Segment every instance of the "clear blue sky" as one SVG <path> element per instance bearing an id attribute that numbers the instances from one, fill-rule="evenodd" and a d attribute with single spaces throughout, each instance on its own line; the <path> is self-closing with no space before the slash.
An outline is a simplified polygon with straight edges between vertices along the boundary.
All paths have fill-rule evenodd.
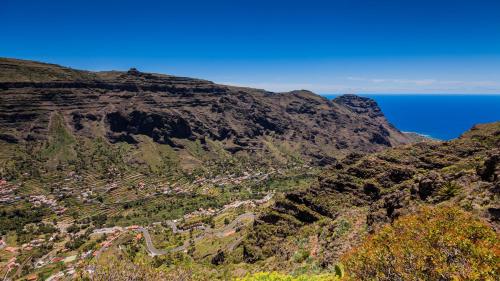
<path id="1" fill-rule="evenodd" d="M 399 0 L 263 1 L 259 0 L 245 1 L 165 1 L 137 0 L 96 1 L 92 0 L 38 1 L 0 0 L 0 56 L 46 61 L 83 69 L 100 70 L 137 68 L 141 70 L 204 78 L 223 83 L 253 86 L 278 91 L 304 88 L 322 93 L 500 93 L 500 0 Z"/>

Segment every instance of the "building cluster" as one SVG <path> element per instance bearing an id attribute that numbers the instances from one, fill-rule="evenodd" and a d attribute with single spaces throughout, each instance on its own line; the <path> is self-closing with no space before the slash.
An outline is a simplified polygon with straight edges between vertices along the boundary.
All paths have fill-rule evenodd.
<path id="1" fill-rule="evenodd" d="M 93 254 L 91 255 L 96 256 L 100 254 L 100 252 L 111 246 L 114 240 L 116 240 L 120 235 L 124 233 L 124 231 L 136 230 L 140 228 L 140 226 L 136 225 L 131 225 L 133 226 L 124 227 L 120 227 L 118 226 L 105 228 L 95 229 L 94 230 L 92 234 L 95 235 L 100 235 L 104 234 L 107 235 L 105 241 L 101 242 L 100 244 L 101 248 L 97 251 L 92 253 L 87 253 L 87 255 Z"/>
<path id="2" fill-rule="evenodd" d="M 227 210 L 237 208 L 242 206 L 255 207 L 259 205 L 261 205 L 271 200 L 274 195 L 274 193 L 268 193 L 266 196 L 261 199 L 249 200 L 239 201 L 235 201 L 228 204 L 224 205 L 218 213 L 221 213 L 227 211 Z"/>
<path id="3" fill-rule="evenodd" d="M 167 184 L 160 188 L 162 194 L 168 195 L 169 194 L 174 194 L 178 195 L 183 194 L 188 194 L 189 192 L 189 187 L 188 189 L 186 185 L 175 183 L 171 185 L 169 185 Z"/>
<path id="4" fill-rule="evenodd" d="M 94 192 L 92 190 L 88 189 L 89 190 L 82 191 L 82 193 L 76 198 L 80 199 L 85 203 L 92 203 L 95 201 L 91 198 L 93 198 Z"/>
<path id="5" fill-rule="evenodd" d="M 0 204 L 7 204 L 12 203 L 21 199 L 21 197 L 15 195 L 15 191 L 17 190 L 18 186 L 13 184 L 7 183 L 9 182 L 4 179 L 0 179 Z"/>
<path id="6" fill-rule="evenodd" d="M 34 248 L 40 247 L 45 243 L 45 239 L 41 239 L 41 238 L 39 239 L 35 239 L 27 243 L 21 245 L 21 249 L 26 250 L 28 251 L 33 249 Z M 53 241 L 53 236 L 52 239 Z"/>
<path id="7" fill-rule="evenodd" d="M 200 208 L 199 209 L 190 213 L 184 215 L 183 218 L 187 220 L 188 219 L 195 217 L 204 216 L 211 216 L 216 214 L 217 212 L 217 210 L 210 208 L 206 209 Z"/>
<path id="8" fill-rule="evenodd" d="M 58 205 L 57 200 L 51 198 L 47 198 L 47 196 L 43 195 L 31 195 L 28 200 L 31 203 L 36 207 L 44 206 L 48 206 L 54 212 L 59 215 L 63 214 L 66 210 L 66 208 Z"/>
<path id="9" fill-rule="evenodd" d="M 54 190 L 55 196 L 60 199 L 73 195 L 74 189 L 74 188 L 64 184 L 65 185 L 57 186 L 53 187 L 52 190 Z"/>
<path id="10" fill-rule="evenodd" d="M 199 177 L 192 183 L 199 186 L 210 184 L 217 186 L 222 187 L 229 185 L 238 185 L 244 182 L 254 180 L 252 181 L 259 182 L 268 179 L 270 175 L 274 173 L 274 171 L 267 173 L 260 172 L 254 173 L 250 173 L 245 171 L 242 175 L 238 176 L 234 174 L 228 175 L 219 175 L 213 178 L 207 178 Z"/>
<path id="11" fill-rule="evenodd" d="M 10 261 L 8 261 L 6 266 L 7 272 L 9 272 L 15 268 L 19 267 L 20 265 L 17 261 L 17 257 L 13 257 L 8 260 Z"/>
<path id="12" fill-rule="evenodd" d="M 108 192 L 110 192 L 118 188 L 118 183 L 116 182 L 113 182 L 106 184 L 105 189 L 106 194 Z"/>

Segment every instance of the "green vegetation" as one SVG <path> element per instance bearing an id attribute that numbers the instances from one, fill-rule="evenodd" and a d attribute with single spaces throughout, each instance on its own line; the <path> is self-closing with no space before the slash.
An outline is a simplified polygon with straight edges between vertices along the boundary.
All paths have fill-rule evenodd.
<path id="1" fill-rule="evenodd" d="M 62 115 L 56 113 L 52 116 L 49 128 L 49 139 L 44 148 L 42 149 L 41 154 L 43 158 L 61 162 L 65 162 L 75 157 L 73 148 L 73 144 L 75 144 L 75 139 L 65 126 L 65 122 Z"/>
<path id="2" fill-rule="evenodd" d="M 64 269 L 66 264 L 53 261 L 72 256 L 81 261 L 84 253 L 97 253 L 111 239 L 112 235 L 97 236 L 92 234 L 95 229 L 107 227 L 136 225 L 147 226 L 154 222 L 180 218 L 189 213 L 199 210 L 217 210 L 228 204 L 240 201 L 261 199 L 268 194 L 306 188 L 316 180 L 317 169 L 311 169 L 290 162 L 282 166 L 263 155 L 258 156 L 263 165 L 255 166 L 256 160 L 247 154 L 233 155 L 224 150 L 220 142 L 206 140 L 206 147 L 199 141 L 182 141 L 187 150 L 179 152 L 167 145 L 154 142 L 147 136 L 137 136 L 139 143 L 135 145 L 124 143 L 109 143 L 105 137 L 99 136 L 92 139 L 74 134 L 61 114 L 55 113 L 50 117 L 47 139 L 6 145 L 10 149 L 0 151 L 0 179 L 7 180 L 4 191 L 10 202 L 0 206 L 0 233 L 10 246 L 16 247 L 13 253 L 0 250 L 0 266 L 4 266 L 13 257 L 26 262 L 19 273 L 9 272 L 9 278 L 19 278 L 31 273 L 47 278 Z M 174 269 L 155 271 L 141 274 L 159 280 L 177 267 L 179 262 L 185 259 L 190 263 L 184 267 L 193 280 L 202 280 L 207 275 L 206 264 L 221 249 L 229 249 L 236 254 L 227 252 L 225 263 L 241 262 L 241 247 L 237 249 L 251 224 L 245 222 L 236 227 L 224 237 L 208 236 L 194 243 L 194 238 L 203 234 L 202 229 L 173 235 L 168 225 L 161 225 L 151 233 L 153 241 L 158 248 L 169 249 L 183 245 L 187 240 L 192 241 L 186 252 L 148 259 L 143 240 L 132 242 L 119 242 L 128 256 L 128 264 L 118 264 L 116 268 L 102 271 L 103 276 L 122 267 L 131 270 L 148 270 L 175 265 Z M 227 211 L 222 216 L 202 215 L 180 221 L 179 227 L 189 228 L 201 224 L 215 228 L 225 227 L 240 213 L 258 210 L 245 206 Z M 229 278 L 233 274 L 221 264 L 210 275 L 216 280 Z M 129 280 L 132 276 L 125 272 L 122 276 L 112 275 L 117 280 Z M 138 268 L 136 263 L 142 259 L 147 260 Z M 32 267 L 37 261 L 43 264 L 40 268 Z M 196 264 L 196 270 L 191 269 L 192 264 Z M 176 280 L 169 277 L 163 280 Z"/>
<path id="3" fill-rule="evenodd" d="M 436 195 L 436 196 L 440 202 L 441 201 L 447 200 L 459 194 L 461 188 L 457 183 L 453 182 L 447 182 L 443 184 L 443 186 L 439 190 Z"/>
<path id="4" fill-rule="evenodd" d="M 47 209 L 43 208 L 31 208 L 31 206 L 26 206 L 26 208 L 6 208 L 0 210 L 0 235 L 5 235 L 9 231 L 14 231 L 21 232 L 26 225 L 36 223 L 41 223 L 43 218 L 47 213 Z"/>
<path id="5" fill-rule="evenodd" d="M 344 260 L 349 277 L 354 280 L 496 280 L 500 274 L 498 265 L 500 261 L 500 236 L 488 226 L 470 214 L 453 207 L 442 206 L 433 208 L 425 207 L 415 214 L 399 218 L 394 224 L 386 226 L 347 256 Z"/>
<path id="6" fill-rule="evenodd" d="M 265 272 L 258 273 L 242 278 L 237 278 L 236 281 L 336 281 L 342 279 L 338 275 L 330 274 L 306 275 L 301 275 L 295 276 L 274 272 L 269 273 Z"/>

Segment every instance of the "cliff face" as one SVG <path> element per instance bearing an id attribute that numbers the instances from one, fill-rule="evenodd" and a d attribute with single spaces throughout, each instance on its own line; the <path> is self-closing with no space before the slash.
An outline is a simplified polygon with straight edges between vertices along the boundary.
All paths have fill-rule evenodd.
<path id="1" fill-rule="evenodd" d="M 207 139 L 221 142 L 225 150 L 231 153 L 266 151 L 265 140 L 287 144 L 304 158 L 321 165 L 334 163 L 336 158 L 352 151 L 371 152 L 412 141 L 387 122 L 380 109 L 373 100 L 352 95 L 342 96 L 331 101 L 307 91 L 297 91 L 286 93 L 273 93 L 262 90 L 221 85 L 203 80 L 140 72 L 135 69 L 125 72 L 93 72 L 74 70 L 55 65 L 9 59 L 0 59 L 0 139 L 11 143 L 46 139 L 53 114 L 60 114 L 71 133 L 77 136 L 92 138 L 103 136 L 111 142 L 137 143 L 140 135 L 148 136 L 157 143 L 169 145 L 182 150 L 184 141 L 200 141 L 203 145 Z"/>

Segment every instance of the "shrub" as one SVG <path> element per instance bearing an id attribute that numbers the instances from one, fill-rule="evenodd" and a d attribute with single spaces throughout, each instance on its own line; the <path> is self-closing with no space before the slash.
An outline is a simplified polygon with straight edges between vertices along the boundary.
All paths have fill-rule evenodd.
<path id="1" fill-rule="evenodd" d="M 461 188 L 460 187 L 459 185 L 453 182 L 446 182 L 437 193 L 438 200 L 441 201 L 447 200 L 455 196 L 459 193 Z"/>
<path id="2" fill-rule="evenodd" d="M 307 275 L 306 274 L 297 276 L 293 276 L 275 272 L 261 272 L 241 278 L 235 279 L 238 281 L 336 281 L 340 280 L 337 275 L 329 274 Z"/>
<path id="3" fill-rule="evenodd" d="M 293 258 L 294 262 L 300 263 L 306 260 L 309 256 L 309 251 L 302 249 L 295 252 L 295 253 L 292 258 Z"/>
<path id="4" fill-rule="evenodd" d="M 468 213 L 454 207 L 426 207 L 417 213 L 400 218 L 391 225 L 386 226 L 377 233 L 366 240 L 364 244 L 354 250 L 343 259 L 349 277 L 355 280 L 498 280 L 500 256 L 499 237 L 490 227 Z"/>

